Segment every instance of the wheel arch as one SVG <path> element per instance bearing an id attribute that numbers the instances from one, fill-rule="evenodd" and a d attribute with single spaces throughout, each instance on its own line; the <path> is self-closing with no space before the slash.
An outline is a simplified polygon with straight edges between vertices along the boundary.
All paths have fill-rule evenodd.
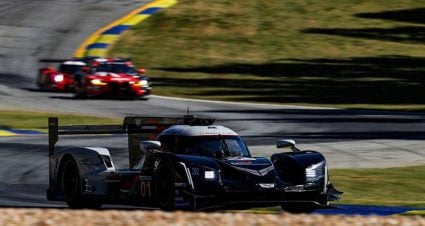
<path id="1" fill-rule="evenodd" d="M 101 147 L 74 147 L 65 149 L 59 153 L 60 157 L 59 158 L 55 177 L 56 181 L 56 185 L 61 189 L 62 181 L 61 177 L 63 170 L 64 164 L 68 159 L 72 159 L 75 163 L 78 169 L 80 175 L 80 179 L 85 175 L 91 173 L 100 172 L 106 170 L 115 170 L 115 167 L 112 158 L 108 149 Z M 108 157 L 109 162 L 109 166 L 106 165 L 105 160 L 102 156 Z"/>
<path id="2" fill-rule="evenodd" d="M 59 189 L 62 191 L 63 191 L 62 184 L 62 176 L 66 160 L 73 160 L 76 164 L 78 169 L 78 165 L 77 162 L 72 154 L 68 153 L 67 153 L 65 154 L 64 154 L 60 161 L 56 177 L 57 184 Z"/>
<path id="3" fill-rule="evenodd" d="M 302 151 L 298 152 L 279 153 L 271 155 L 271 160 L 275 168 L 278 173 L 279 177 L 284 180 L 288 180 L 294 183 L 299 184 L 304 183 L 304 170 L 311 165 L 322 161 L 326 161 L 324 156 L 320 152 L 314 151 Z"/>

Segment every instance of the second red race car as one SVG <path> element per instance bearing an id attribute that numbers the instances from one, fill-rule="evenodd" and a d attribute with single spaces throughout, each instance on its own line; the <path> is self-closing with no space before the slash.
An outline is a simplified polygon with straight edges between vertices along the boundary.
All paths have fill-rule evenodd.
<path id="1" fill-rule="evenodd" d="M 56 64 L 60 65 L 56 68 L 49 66 L 43 67 L 39 69 L 37 79 L 37 85 L 40 89 L 44 90 L 57 91 L 72 91 L 74 88 L 74 77 L 73 79 L 74 74 L 81 70 L 81 68 L 87 65 L 82 59 L 71 59 L 67 60 L 51 59 L 43 59 L 39 61 L 42 63 Z"/>
<path id="2" fill-rule="evenodd" d="M 96 97 L 136 99 L 142 98 L 146 100 L 151 93 L 151 84 L 149 78 L 143 75 L 145 73 L 145 69 L 136 69 L 132 62 L 128 59 L 122 58 L 95 58 L 86 61 L 88 67 L 83 67 L 80 71 L 74 74 L 75 97 L 77 98 Z"/>

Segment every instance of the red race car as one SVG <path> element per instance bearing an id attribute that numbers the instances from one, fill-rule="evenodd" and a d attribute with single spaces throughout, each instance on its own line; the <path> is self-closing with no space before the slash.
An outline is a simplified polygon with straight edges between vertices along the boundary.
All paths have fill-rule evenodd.
<path id="1" fill-rule="evenodd" d="M 121 58 L 96 58 L 85 61 L 88 65 L 74 75 L 75 97 L 77 98 L 94 97 L 119 98 L 128 98 L 135 99 L 142 98 L 146 99 L 151 93 L 151 84 L 148 77 L 143 75 L 146 71 L 143 69 L 136 69 L 133 64 L 129 59 Z"/>
<path id="2" fill-rule="evenodd" d="M 80 59 L 64 60 L 47 59 L 43 59 L 39 62 L 46 63 L 60 63 L 57 69 L 50 66 L 41 68 L 39 70 L 37 80 L 37 86 L 41 89 L 45 90 L 60 91 L 72 91 L 74 88 L 74 74 L 81 70 L 81 68 L 87 66 L 86 62 Z"/>

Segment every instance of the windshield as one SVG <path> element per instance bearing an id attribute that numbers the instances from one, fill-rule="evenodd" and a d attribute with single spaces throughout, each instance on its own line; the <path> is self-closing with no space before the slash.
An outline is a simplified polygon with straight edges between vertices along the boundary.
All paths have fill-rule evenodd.
<path id="1" fill-rule="evenodd" d="M 97 72 L 109 72 L 118 73 L 133 74 L 137 74 L 137 72 L 135 68 L 126 64 L 122 63 L 102 63 L 97 66 L 96 69 Z"/>
<path id="2" fill-rule="evenodd" d="M 63 73 L 72 74 L 74 74 L 80 70 L 83 66 L 84 65 L 69 65 L 64 64 L 60 65 L 59 71 Z"/>
<path id="3" fill-rule="evenodd" d="M 180 154 L 194 155 L 198 155 L 212 157 L 216 157 L 219 151 L 223 157 L 236 157 L 241 156 L 246 157 L 250 157 L 247 147 L 243 141 L 239 136 L 223 136 L 219 135 L 217 136 L 196 136 L 192 137 L 180 136 L 162 136 L 160 139 L 163 148 L 168 151 Z"/>

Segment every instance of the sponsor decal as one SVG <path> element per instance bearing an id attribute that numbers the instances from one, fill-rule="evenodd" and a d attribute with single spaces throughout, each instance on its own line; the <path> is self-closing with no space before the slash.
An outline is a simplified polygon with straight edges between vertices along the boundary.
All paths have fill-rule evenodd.
<path id="1" fill-rule="evenodd" d="M 191 168 L 191 172 L 193 176 L 199 176 L 200 173 L 199 170 L 200 172 L 199 168 Z"/>
<path id="2" fill-rule="evenodd" d="M 146 197 L 152 197 L 151 180 L 141 180 L 140 183 L 140 191 L 141 197 L 145 198 Z"/>
<path id="3" fill-rule="evenodd" d="M 138 128 L 139 127 L 142 125 L 142 119 L 135 119 L 135 124 Z"/>

